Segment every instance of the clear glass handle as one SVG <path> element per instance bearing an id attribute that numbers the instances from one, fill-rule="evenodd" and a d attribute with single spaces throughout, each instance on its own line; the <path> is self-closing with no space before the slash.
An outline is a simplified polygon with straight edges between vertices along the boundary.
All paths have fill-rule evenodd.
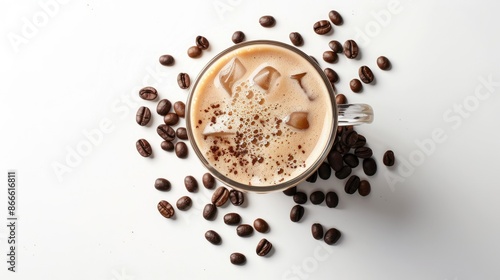
<path id="1" fill-rule="evenodd" d="M 338 126 L 342 126 L 357 125 L 365 123 L 372 123 L 374 116 L 372 107 L 366 104 L 337 104 L 338 114 Z"/>

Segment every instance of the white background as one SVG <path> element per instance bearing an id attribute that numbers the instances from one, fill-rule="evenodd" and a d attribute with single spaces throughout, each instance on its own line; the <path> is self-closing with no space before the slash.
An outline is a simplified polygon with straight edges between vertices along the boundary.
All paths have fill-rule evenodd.
<path id="1" fill-rule="evenodd" d="M 2 0 L 0 6 L 0 75 L 1 79 L 0 108 L 0 170 L 2 174 L 0 200 L 2 222 L 0 228 L 0 279 L 428 279 L 445 280 L 500 279 L 499 171 L 498 122 L 500 118 L 500 38 L 498 34 L 498 5 L 490 1 L 385 1 L 247 1 L 241 0 L 175 1 L 21 1 Z M 176 77 L 179 72 L 188 72 L 192 78 L 212 56 L 232 44 L 230 35 L 237 30 L 243 30 L 249 39 L 272 39 L 288 42 L 288 33 L 298 30 L 306 42 L 301 49 L 319 59 L 331 40 L 356 39 L 361 47 L 361 60 L 347 60 L 343 55 L 333 66 L 321 61 L 321 67 L 333 67 L 341 76 L 336 88 L 354 102 L 371 104 L 376 114 L 375 121 L 358 129 L 368 140 L 378 164 L 378 174 L 369 178 L 373 192 L 367 197 L 346 194 L 343 189 L 344 182 L 334 178 L 314 184 L 304 183 L 298 187 L 308 193 L 314 190 L 335 190 L 341 198 L 337 209 L 305 204 L 306 214 L 300 223 L 291 223 L 288 217 L 294 201 L 280 193 L 247 196 L 248 204 L 243 209 L 229 205 L 220 210 L 216 222 L 202 219 L 201 209 L 210 200 L 211 192 L 202 188 L 192 196 L 195 205 L 187 212 L 177 211 L 175 220 L 167 220 L 158 213 L 155 205 L 164 198 L 174 204 L 178 197 L 188 194 L 183 185 L 183 176 L 194 175 L 200 182 L 204 169 L 192 154 L 185 161 L 159 149 L 160 140 L 154 129 L 162 120 L 156 114 L 151 127 L 140 127 L 135 122 L 135 112 L 142 104 L 154 110 L 156 103 L 137 99 L 138 89 L 146 85 L 157 86 L 161 98 L 185 101 L 188 92 L 177 87 Z M 7 190 L 6 173 L 10 168 L 18 171 L 18 217 L 16 274 L 7 271 Z M 261 216 L 271 224 L 271 232 L 244 239 L 236 236 L 234 227 L 223 224 L 222 215 L 233 210 L 239 212 L 246 224 Z M 317 36 L 312 30 L 313 23 L 326 17 L 332 8 L 342 13 L 345 23 L 328 36 Z M 348 82 L 364 63 L 374 70 L 377 84 L 366 86 L 362 94 L 354 94 L 348 88 Z M 309 227 L 315 222 L 338 229 L 344 234 L 336 245 L 329 246 L 312 238 Z M 198 34 L 209 38 L 211 46 L 199 59 L 188 59 L 186 51 Z M 151 141 L 155 158 L 141 158 L 135 149 L 135 141 L 143 137 Z M 255 254 L 255 245 L 264 237 L 273 243 L 275 250 L 271 256 L 263 258 Z M 171 192 L 161 193 L 152 186 L 157 177 L 167 177 L 173 184 Z M 222 235 L 223 245 L 213 246 L 204 239 L 204 231 L 214 229 Z M 382 156 L 386 149 L 394 149 L 398 164 L 390 169 L 382 165 Z M 229 254 L 235 250 L 247 255 L 247 264 L 240 267 L 229 264 Z M 386 55 L 394 65 L 390 71 L 380 71 L 374 62 L 379 55 Z M 258 25 L 259 16 L 273 14 L 278 24 L 271 30 Z M 158 64 L 158 57 L 167 52 L 177 59 L 174 67 L 165 67 Z M 358 167 L 355 174 L 367 178 Z"/>

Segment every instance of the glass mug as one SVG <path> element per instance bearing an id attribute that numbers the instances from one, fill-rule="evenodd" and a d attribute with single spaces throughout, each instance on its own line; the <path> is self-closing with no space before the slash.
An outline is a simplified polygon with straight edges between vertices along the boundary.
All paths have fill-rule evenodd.
<path id="1" fill-rule="evenodd" d="M 367 104 L 336 104 L 335 91 L 322 70 L 314 59 L 293 46 L 281 42 L 266 40 L 255 40 L 237 44 L 216 55 L 202 70 L 192 85 L 186 105 L 186 127 L 190 144 L 197 156 L 208 170 L 225 185 L 242 191 L 264 193 L 284 190 L 305 181 L 324 161 L 333 146 L 338 126 L 356 125 L 373 122 L 373 109 Z"/>

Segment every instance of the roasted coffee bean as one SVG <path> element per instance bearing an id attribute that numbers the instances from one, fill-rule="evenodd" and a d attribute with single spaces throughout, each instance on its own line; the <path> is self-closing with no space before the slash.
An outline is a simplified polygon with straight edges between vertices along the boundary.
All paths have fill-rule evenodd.
<path id="1" fill-rule="evenodd" d="M 391 64 L 389 60 L 385 56 L 381 56 L 377 58 L 377 63 L 378 67 L 382 70 L 389 70 L 391 66 Z"/>
<path id="2" fill-rule="evenodd" d="M 332 169 L 337 172 L 341 170 L 343 166 L 343 158 L 341 154 L 339 152 L 335 151 L 332 151 L 328 154 L 327 159 L 329 164 Z"/>
<path id="3" fill-rule="evenodd" d="M 348 147 L 352 147 L 356 142 L 358 138 L 358 134 L 356 131 L 352 130 L 348 130 L 343 132 L 341 137 L 342 143 L 346 145 Z"/>
<path id="4" fill-rule="evenodd" d="M 311 227 L 311 229 L 312 235 L 314 239 L 319 240 L 323 238 L 324 234 L 323 230 L 323 226 L 322 225 L 318 223 L 314 223 Z"/>
<path id="5" fill-rule="evenodd" d="M 176 203 L 177 208 L 180 210 L 186 210 L 190 208 L 192 204 L 192 201 L 190 197 L 188 196 L 181 196 Z"/>
<path id="6" fill-rule="evenodd" d="M 203 36 L 197 36 L 195 42 L 196 40 L 196 45 L 199 49 L 204 50 L 208 49 L 209 47 L 209 41 Z"/>
<path id="7" fill-rule="evenodd" d="M 325 200 L 327 207 L 331 208 L 335 208 L 338 206 L 339 200 L 338 196 L 335 191 L 331 191 L 327 193 L 325 197 Z"/>
<path id="8" fill-rule="evenodd" d="M 143 88 L 139 91 L 139 95 L 142 99 L 147 100 L 153 100 L 157 98 L 158 94 L 157 90 L 153 87 L 148 86 Z"/>
<path id="9" fill-rule="evenodd" d="M 172 106 L 171 102 L 167 99 L 161 99 L 157 105 L 156 111 L 159 115 L 164 116 L 169 112 Z"/>
<path id="10" fill-rule="evenodd" d="M 181 101 L 178 101 L 173 104 L 173 108 L 175 112 L 178 116 L 182 118 L 185 117 L 185 103 Z"/>
<path id="11" fill-rule="evenodd" d="M 354 151 L 354 153 L 357 157 L 362 158 L 370 158 L 373 154 L 371 148 L 364 146 L 362 147 L 356 148 Z"/>
<path id="12" fill-rule="evenodd" d="M 171 186 L 171 184 L 167 179 L 163 178 L 158 178 L 155 180 L 154 187 L 158 190 L 162 191 L 166 191 L 170 190 Z"/>
<path id="13" fill-rule="evenodd" d="M 356 93 L 358 93 L 362 91 L 363 87 L 361 81 L 358 79 L 352 79 L 349 84 L 352 91 Z"/>
<path id="14" fill-rule="evenodd" d="M 229 196 L 229 190 L 226 188 L 222 186 L 219 186 L 215 191 L 212 196 L 212 200 L 211 198 L 212 203 L 219 207 L 223 206 L 228 200 Z"/>
<path id="15" fill-rule="evenodd" d="M 260 240 L 256 248 L 256 251 L 257 255 L 261 256 L 265 256 L 271 251 L 272 247 L 272 243 L 267 240 L 267 239 L 264 238 Z"/>
<path id="16" fill-rule="evenodd" d="M 298 205 L 293 206 L 290 212 L 290 220 L 293 222 L 299 222 L 302 218 L 304 214 L 305 210 L 303 206 L 296 204 Z"/>
<path id="17" fill-rule="evenodd" d="M 332 229 L 327 230 L 324 236 L 324 242 L 330 245 L 334 244 L 339 240 L 341 236 L 341 232 L 335 228 L 330 228 Z"/>
<path id="18" fill-rule="evenodd" d="M 303 192 L 297 192 L 293 197 L 294 202 L 298 204 L 305 204 L 307 201 L 307 194 Z"/>
<path id="19" fill-rule="evenodd" d="M 206 240 L 215 245 L 219 245 L 222 241 L 222 240 L 220 236 L 216 231 L 212 230 L 208 230 L 207 232 L 206 230 L 205 236 Z"/>
<path id="20" fill-rule="evenodd" d="M 367 158 L 363 160 L 363 170 L 366 175 L 371 176 L 375 174 L 377 170 L 377 166 L 375 160 L 372 158 Z"/>
<path id="21" fill-rule="evenodd" d="M 234 190 L 229 191 L 229 199 L 232 204 L 236 206 L 241 206 L 244 202 L 244 193 L 240 191 L 236 190 L 232 189 Z"/>
<path id="22" fill-rule="evenodd" d="M 262 218 L 258 218 L 254 220 L 253 225 L 254 229 L 261 233 L 265 233 L 269 231 L 269 226 L 267 222 L 263 219 Z"/>
<path id="23" fill-rule="evenodd" d="M 355 149 L 365 146 L 366 142 L 366 138 L 363 135 L 359 134 L 358 135 L 358 141 L 357 139 L 356 143 L 351 147 Z"/>
<path id="24" fill-rule="evenodd" d="M 307 182 L 314 183 L 317 181 L 318 174 L 317 171 L 314 171 L 306 180 Z"/>
<path id="25" fill-rule="evenodd" d="M 184 178 L 184 184 L 188 192 L 196 192 L 198 189 L 198 183 L 196 179 L 193 176 L 189 175 Z"/>
<path id="26" fill-rule="evenodd" d="M 171 141 L 175 139 L 175 130 L 171 127 L 165 124 L 160 124 L 157 128 L 157 132 L 160 137 L 167 141 Z"/>
<path id="27" fill-rule="evenodd" d="M 332 29 L 330 22 L 326 20 L 321 20 L 314 23 L 313 28 L 314 32 L 320 35 L 323 35 L 329 33 Z"/>
<path id="28" fill-rule="evenodd" d="M 162 216 L 166 218 L 170 218 L 175 214 L 175 210 L 174 209 L 170 203 L 164 200 L 162 200 L 158 203 L 157 208 L 158 210 Z"/>
<path id="29" fill-rule="evenodd" d="M 179 73 L 177 77 L 177 81 L 180 88 L 182 89 L 186 89 L 190 87 L 190 78 L 188 74 L 186 73 Z"/>
<path id="30" fill-rule="evenodd" d="M 186 158 L 188 154 L 188 150 L 187 145 L 183 142 L 177 142 L 175 145 L 175 153 L 178 158 Z"/>
<path id="31" fill-rule="evenodd" d="M 210 189 L 212 189 L 215 185 L 216 180 L 215 179 L 212 174 L 208 173 L 205 173 L 202 178 L 202 182 L 205 188 Z"/>
<path id="32" fill-rule="evenodd" d="M 329 17 L 331 21 L 334 25 L 341 25 L 343 22 L 343 20 L 341 16 L 337 11 L 333 10 L 332 9 L 329 13 Z"/>
<path id="33" fill-rule="evenodd" d="M 353 154 L 349 153 L 348 153 L 343 156 L 343 160 L 346 164 L 352 168 L 354 168 L 358 166 L 359 165 L 359 161 L 358 157 Z"/>
<path id="34" fill-rule="evenodd" d="M 173 65 L 175 61 L 173 56 L 167 54 L 159 57 L 159 63 L 165 66 L 169 66 Z"/>
<path id="35" fill-rule="evenodd" d="M 180 127 L 176 129 L 176 135 L 179 139 L 184 140 L 188 140 L 188 138 L 187 131 L 185 127 Z"/>
<path id="36" fill-rule="evenodd" d="M 343 46 L 343 50 L 346 57 L 350 59 L 353 59 L 357 57 L 359 52 L 359 48 L 357 44 L 354 40 L 347 40 L 344 44 Z"/>
<path id="37" fill-rule="evenodd" d="M 350 147 L 349 147 L 342 142 L 340 137 L 340 141 L 335 146 L 336 151 L 340 153 L 342 155 L 343 155 L 349 152 L 350 151 Z"/>
<path id="38" fill-rule="evenodd" d="M 338 56 L 335 52 L 331 51 L 325 51 L 323 54 L 323 60 L 326 62 L 330 63 L 334 63 L 338 60 Z"/>
<path id="39" fill-rule="evenodd" d="M 140 155 L 144 157 L 148 157 L 152 155 L 152 149 L 148 141 L 144 139 L 139 139 L 136 143 L 136 148 Z"/>
<path id="40" fill-rule="evenodd" d="M 230 262 L 235 265 L 241 265 L 245 263 L 246 262 L 246 258 L 244 254 L 236 252 L 230 255 Z"/>
<path id="41" fill-rule="evenodd" d="M 331 168 L 329 164 L 325 162 L 323 162 L 318 169 L 318 175 L 321 179 L 326 180 L 330 178 L 331 176 Z"/>
<path id="42" fill-rule="evenodd" d="M 345 192 L 349 194 L 353 194 L 354 193 L 358 190 L 360 183 L 360 179 L 358 176 L 354 175 L 352 175 L 347 181 L 345 185 Z"/>
<path id="43" fill-rule="evenodd" d="M 368 66 L 361 66 L 358 71 L 359 76 L 361 80 L 362 81 L 367 84 L 373 82 L 374 78 L 373 72 L 371 70 Z"/>
<path id="44" fill-rule="evenodd" d="M 205 205 L 202 213 L 204 218 L 207 220 L 214 220 L 215 217 L 217 212 L 217 208 L 214 204 L 210 203 Z"/>
<path id="45" fill-rule="evenodd" d="M 264 16 L 260 17 L 259 22 L 260 25 L 267 28 L 272 27 L 276 24 L 276 21 L 274 17 L 269 15 Z"/>
<path id="46" fill-rule="evenodd" d="M 296 32 L 292 32 L 289 34 L 289 38 L 293 45 L 298 46 L 302 46 L 303 44 L 303 39 L 300 33 Z"/>
<path id="47" fill-rule="evenodd" d="M 325 199 L 325 194 L 321 191 L 315 191 L 310 194 L 310 200 L 312 204 L 317 205 L 321 204 Z"/>
<path id="48" fill-rule="evenodd" d="M 324 71 L 324 72 L 328 79 L 331 83 L 335 83 L 338 82 L 339 78 L 338 75 L 333 69 L 329 68 L 325 68 Z"/>
<path id="49" fill-rule="evenodd" d="M 283 191 L 284 194 L 288 196 L 292 196 L 296 194 L 297 192 L 297 187 L 295 186 L 292 187 L 287 189 Z"/>
<path id="50" fill-rule="evenodd" d="M 254 229 L 253 228 L 251 225 L 245 224 L 240 224 L 236 229 L 237 235 L 241 237 L 245 237 L 250 235 L 252 234 Z"/>
<path id="51" fill-rule="evenodd" d="M 336 104 L 338 105 L 343 104 L 347 104 L 347 99 L 345 95 L 343 94 L 337 94 L 336 97 Z"/>
<path id="52" fill-rule="evenodd" d="M 224 217 L 223 219 L 225 224 L 230 225 L 236 225 L 240 223 L 241 221 L 241 216 L 237 213 L 227 213 Z"/>
<path id="53" fill-rule="evenodd" d="M 360 183 L 358 190 L 358 192 L 361 196 L 365 196 L 369 195 L 371 191 L 371 187 L 370 183 L 366 180 L 361 180 Z"/>
<path id="54" fill-rule="evenodd" d="M 383 157 L 383 161 L 384 165 L 389 166 L 393 166 L 395 163 L 395 159 L 394 152 L 392 150 L 388 150 L 384 153 Z"/>
<path id="55" fill-rule="evenodd" d="M 164 123 L 171 126 L 176 125 L 179 121 L 179 117 L 176 113 L 172 112 L 168 113 L 164 116 Z"/>
<path id="56" fill-rule="evenodd" d="M 233 33 L 232 38 L 233 43 L 237 44 L 243 42 L 245 39 L 245 34 L 241 31 L 237 31 Z"/>
<path id="57" fill-rule="evenodd" d="M 162 141 L 161 144 L 161 148 L 166 151 L 172 151 L 174 150 L 174 146 L 173 142 L 169 141 Z"/>
<path id="58" fill-rule="evenodd" d="M 329 42 L 329 46 L 332 51 L 336 53 L 341 53 L 343 52 L 343 48 L 341 43 L 340 42 L 336 40 L 333 40 Z"/>
<path id="59" fill-rule="evenodd" d="M 335 176 L 339 179 L 344 179 L 348 177 L 351 173 L 352 172 L 352 168 L 346 165 L 344 165 L 339 171 L 335 172 Z"/>
<path id="60" fill-rule="evenodd" d="M 202 55 L 202 50 L 197 46 L 192 46 L 188 48 L 187 53 L 190 58 L 197 58 Z"/>
<path id="61" fill-rule="evenodd" d="M 151 112 L 149 108 L 142 106 L 138 109 L 138 110 L 136 114 L 136 121 L 139 125 L 144 126 L 148 124 L 151 118 Z"/>

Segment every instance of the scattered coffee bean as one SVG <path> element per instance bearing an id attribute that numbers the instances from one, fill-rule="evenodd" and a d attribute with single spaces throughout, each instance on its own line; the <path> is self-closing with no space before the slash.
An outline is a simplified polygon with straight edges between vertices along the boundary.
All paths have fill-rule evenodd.
<path id="1" fill-rule="evenodd" d="M 267 239 L 264 238 L 260 240 L 256 248 L 256 251 L 257 255 L 261 256 L 265 256 L 271 251 L 272 247 L 272 243 L 267 240 Z"/>
<path id="2" fill-rule="evenodd" d="M 177 81 L 179 86 L 181 89 L 185 89 L 189 88 L 190 84 L 190 78 L 188 74 L 186 73 L 179 73 L 177 77 Z"/>
<path id="3" fill-rule="evenodd" d="M 329 42 L 329 46 L 332 51 L 336 53 L 341 53 L 343 52 L 343 48 L 341 43 L 340 42 L 336 40 L 333 40 Z"/>
<path id="4" fill-rule="evenodd" d="M 174 209 L 170 203 L 164 200 L 162 200 L 158 203 L 157 208 L 158 210 L 162 216 L 166 218 L 170 218 L 175 214 L 175 210 Z"/>
<path id="5" fill-rule="evenodd" d="M 187 131 L 185 127 L 180 127 L 176 129 L 176 135 L 179 139 L 184 140 L 188 140 L 188 138 Z"/>
<path id="6" fill-rule="evenodd" d="M 339 179 L 344 179 L 348 177 L 351 173 L 352 172 L 352 168 L 346 165 L 344 165 L 339 171 L 335 172 L 335 176 Z"/>
<path id="7" fill-rule="evenodd" d="M 173 108 L 175 112 L 178 116 L 182 118 L 185 117 L 185 103 L 181 101 L 178 101 L 174 103 Z"/>
<path id="8" fill-rule="evenodd" d="M 169 112 L 172 106 L 171 102 L 167 99 L 161 99 L 157 105 L 156 111 L 159 115 L 164 116 Z"/>
<path id="9" fill-rule="evenodd" d="M 329 13 L 329 17 L 332 23 L 337 26 L 342 24 L 343 22 L 343 20 L 341 16 L 337 11 L 333 10 L 332 9 Z"/>
<path id="10" fill-rule="evenodd" d="M 184 178 L 184 184 L 188 192 L 196 192 L 198 188 L 198 183 L 196 179 L 193 176 L 189 175 Z"/>
<path id="11" fill-rule="evenodd" d="M 332 229 L 327 230 L 324 236 L 324 242 L 330 245 L 334 244 L 340 239 L 341 235 L 340 231 L 335 228 L 330 228 Z"/>
<path id="12" fill-rule="evenodd" d="M 327 160 L 330 166 L 333 170 L 337 172 L 341 170 L 343 166 L 343 159 L 342 154 L 336 151 L 332 151 L 328 154 L 327 159 Z"/>
<path id="13" fill-rule="evenodd" d="M 222 241 L 222 240 L 220 236 L 216 231 L 212 230 L 208 230 L 207 232 L 206 230 L 205 236 L 206 240 L 215 245 L 219 245 Z"/>
<path id="14" fill-rule="evenodd" d="M 367 84 L 373 82 L 374 78 L 373 72 L 371 70 L 368 66 L 361 66 L 359 69 L 358 73 L 361 80 L 362 81 Z"/>
<path id="15" fill-rule="evenodd" d="M 294 202 L 298 204 L 305 204 L 307 201 L 307 194 L 303 192 L 296 192 L 296 193 L 293 197 Z"/>
<path id="16" fill-rule="evenodd" d="M 392 150 L 388 150 L 384 153 L 383 160 L 384 165 L 389 166 L 393 166 L 395 163 L 395 159 L 394 152 Z"/>
<path id="17" fill-rule="evenodd" d="M 195 42 L 196 40 L 196 45 L 199 49 L 204 50 L 208 49 L 209 47 L 209 41 L 203 36 L 197 36 Z"/>
<path id="18" fill-rule="evenodd" d="M 341 137 L 342 143 L 348 147 L 352 147 L 356 142 L 358 138 L 358 133 L 354 130 L 350 130 L 343 132 Z"/>
<path id="19" fill-rule="evenodd" d="M 307 182 L 314 183 L 317 181 L 318 174 L 317 171 L 314 171 L 306 180 Z"/>
<path id="20" fill-rule="evenodd" d="M 179 121 L 179 117 L 176 113 L 170 112 L 171 113 L 167 113 L 164 117 L 164 123 L 171 126 L 176 125 Z"/>
<path id="21" fill-rule="evenodd" d="M 212 200 L 211 198 L 212 203 L 219 207 L 223 206 L 228 200 L 229 196 L 229 190 L 226 188 L 222 186 L 219 186 L 215 191 L 212 196 Z"/>
<path id="22" fill-rule="evenodd" d="M 389 70 L 391 66 L 391 64 L 387 57 L 383 56 L 381 56 L 377 58 L 377 63 L 378 67 L 382 70 Z"/>
<path id="23" fill-rule="evenodd" d="M 297 192 L 297 187 L 295 186 L 292 187 L 287 189 L 283 191 L 284 194 L 288 196 L 292 196 L 296 194 Z"/>
<path id="24" fill-rule="evenodd" d="M 152 155 L 152 149 L 148 141 L 144 139 L 139 139 L 136 143 L 136 148 L 140 155 L 144 157 L 148 157 Z"/>
<path id="25" fill-rule="evenodd" d="M 172 151 L 174 150 L 174 146 L 173 142 L 169 141 L 162 141 L 161 144 L 161 148 L 166 151 Z"/>
<path id="26" fill-rule="evenodd" d="M 188 154 L 188 150 L 187 145 L 183 142 L 177 142 L 175 145 L 175 153 L 178 158 L 186 158 Z"/>
<path id="27" fill-rule="evenodd" d="M 363 87 L 360 80 L 356 79 L 352 79 L 349 84 L 352 91 L 356 93 L 358 93 L 362 91 Z"/>
<path id="28" fill-rule="evenodd" d="M 335 208 L 338 206 L 339 200 L 338 196 L 336 193 L 336 192 L 331 191 L 327 193 L 325 197 L 325 200 L 327 207 L 331 208 Z"/>
<path id="29" fill-rule="evenodd" d="M 171 141 L 175 139 L 175 131 L 172 127 L 165 124 L 160 124 L 157 128 L 157 132 L 160 137 L 167 141 Z"/>
<path id="30" fill-rule="evenodd" d="M 366 139 L 363 135 L 359 134 L 358 135 L 358 139 L 354 145 L 351 147 L 355 149 L 362 147 L 364 147 L 366 143 Z"/>
<path id="31" fill-rule="evenodd" d="M 341 138 L 339 138 L 339 142 L 333 147 L 337 150 L 336 151 L 343 155 L 348 152 L 350 151 L 350 147 L 349 147 L 345 144 L 342 141 L 341 143 Z"/>
<path id="32" fill-rule="evenodd" d="M 189 209 L 192 204 L 192 201 L 190 197 L 188 196 L 181 196 L 176 203 L 177 208 L 180 210 L 185 210 Z"/>
<path id="33" fill-rule="evenodd" d="M 235 191 L 234 189 L 229 191 L 229 199 L 232 204 L 236 206 L 241 206 L 244 202 L 244 196 L 243 192 L 236 190 Z"/>
<path id="34" fill-rule="evenodd" d="M 359 161 L 358 157 L 351 153 L 348 153 L 343 156 L 343 160 L 346 164 L 352 168 L 354 168 L 358 166 L 359 165 Z"/>
<path id="35" fill-rule="evenodd" d="M 320 35 L 323 35 L 329 33 L 332 29 L 330 22 L 326 20 L 321 20 L 314 23 L 313 28 L 314 32 Z"/>
<path id="36" fill-rule="evenodd" d="M 151 112 L 149 108 L 142 106 L 138 109 L 138 110 L 136 114 L 136 121 L 139 125 L 144 126 L 148 124 L 151 118 Z"/>
<path id="37" fill-rule="evenodd" d="M 326 62 L 330 63 L 334 63 L 338 60 L 338 56 L 335 52 L 331 51 L 325 51 L 323 54 L 323 60 Z"/>
<path id="38" fill-rule="evenodd" d="M 358 190 L 360 183 L 360 179 L 358 176 L 354 175 L 352 175 L 347 181 L 345 185 L 345 192 L 349 194 L 353 194 Z"/>
<path id="39" fill-rule="evenodd" d="M 325 68 L 324 71 L 324 72 L 328 79 L 331 83 L 335 83 L 338 82 L 339 78 L 338 75 L 333 69 L 329 68 Z"/>
<path id="40" fill-rule="evenodd" d="M 359 52 L 359 48 L 357 44 L 354 40 L 347 40 L 344 44 L 343 46 L 343 50 L 346 57 L 350 59 L 353 59 L 357 57 Z"/>
<path id="41" fill-rule="evenodd" d="M 328 163 L 324 162 L 323 162 L 318 169 L 318 175 L 321 179 L 326 180 L 330 178 L 331 176 L 331 168 Z"/>
<path id="42" fill-rule="evenodd" d="M 157 98 L 158 94 L 157 90 L 153 87 L 148 86 L 143 88 L 139 91 L 139 95 L 142 99 L 147 100 L 153 100 Z"/>
<path id="43" fill-rule="evenodd" d="M 303 39 L 300 33 L 296 32 L 292 32 L 289 34 L 289 38 L 293 45 L 298 46 L 302 46 L 303 44 Z"/>
<path id="44" fill-rule="evenodd" d="M 254 229 L 253 228 L 251 225 L 245 224 L 240 224 L 236 229 L 237 235 L 241 237 L 245 237 L 250 235 L 252 234 Z"/>
<path id="45" fill-rule="evenodd" d="M 263 219 L 262 218 L 258 218 L 254 220 L 253 225 L 254 229 L 261 233 L 265 233 L 269 231 L 269 226 L 267 222 Z"/>
<path id="46" fill-rule="evenodd" d="M 241 216 L 237 213 L 229 213 L 225 214 L 223 219 L 225 224 L 230 225 L 236 225 L 240 223 L 241 221 Z"/>
<path id="47" fill-rule="evenodd" d="M 157 178 L 155 181 L 154 186 L 157 190 L 162 191 L 166 191 L 170 190 L 171 186 L 170 182 L 167 179 L 163 178 Z"/>
<path id="48" fill-rule="evenodd" d="M 336 97 L 336 103 L 337 105 L 342 104 L 347 104 L 347 99 L 345 95 L 343 94 L 337 94 Z"/>
<path id="49" fill-rule="evenodd" d="M 302 218 L 304 214 L 305 210 L 303 206 L 296 204 L 298 205 L 293 206 L 290 212 L 290 220 L 293 222 L 299 222 Z"/>
<path id="50" fill-rule="evenodd" d="M 366 180 L 361 180 L 360 183 L 358 190 L 358 192 L 361 196 L 365 196 L 369 195 L 371 191 L 371 187 L 370 183 Z"/>
<path id="51" fill-rule="evenodd" d="M 233 33 L 232 38 L 233 43 L 237 44 L 243 42 L 245 39 L 245 34 L 241 31 L 237 31 Z"/>
<path id="52" fill-rule="evenodd" d="M 202 213 L 204 218 L 207 220 L 214 220 L 215 217 L 217 212 L 217 208 L 214 204 L 210 203 L 205 205 Z"/>
<path id="53" fill-rule="evenodd" d="M 355 155 L 359 158 L 364 158 L 362 159 L 369 158 L 373 155 L 371 148 L 365 146 L 361 146 L 363 147 L 356 148 L 354 152 L 354 156 Z"/>
<path id="54" fill-rule="evenodd" d="M 215 179 L 212 174 L 208 173 L 205 173 L 202 178 L 202 182 L 205 188 L 210 189 L 212 189 L 215 185 L 216 180 Z"/>
<path id="55" fill-rule="evenodd" d="M 230 255 L 230 262 L 235 265 L 241 265 L 245 263 L 246 262 L 246 258 L 244 254 L 236 252 Z"/>
<path id="56" fill-rule="evenodd" d="M 312 235 L 314 239 L 319 240 L 323 238 L 324 234 L 323 230 L 323 226 L 322 225 L 318 223 L 314 223 L 311 227 L 311 229 Z"/>
<path id="57" fill-rule="evenodd" d="M 159 57 L 159 63 L 165 66 L 169 66 L 173 65 L 175 61 L 173 57 L 173 56 L 167 54 Z"/>
<path id="58" fill-rule="evenodd" d="M 264 16 L 260 17 L 259 21 L 260 25 L 267 28 L 272 27 L 276 24 L 276 21 L 274 17 L 269 15 Z"/>
<path id="59" fill-rule="evenodd" d="M 188 48 L 187 53 L 190 58 L 195 58 L 199 57 L 202 53 L 202 50 L 197 46 L 192 46 Z"/>
<path id="60" fill-rule="evenodd" d="M 371 176 L 375 174 L 377 170 L 377 166 L 375 160 L 372 158 L 367 158 L 363 160 L 363 170 L 366 175 Z"/>
<path id="61" fill-rule="evenodd" d="M 325 199 L 325 194 L 321 191 L 313 191 L 310 196 L 310 200 L 312 204 L 317 205 L 321 204 Z"/>

